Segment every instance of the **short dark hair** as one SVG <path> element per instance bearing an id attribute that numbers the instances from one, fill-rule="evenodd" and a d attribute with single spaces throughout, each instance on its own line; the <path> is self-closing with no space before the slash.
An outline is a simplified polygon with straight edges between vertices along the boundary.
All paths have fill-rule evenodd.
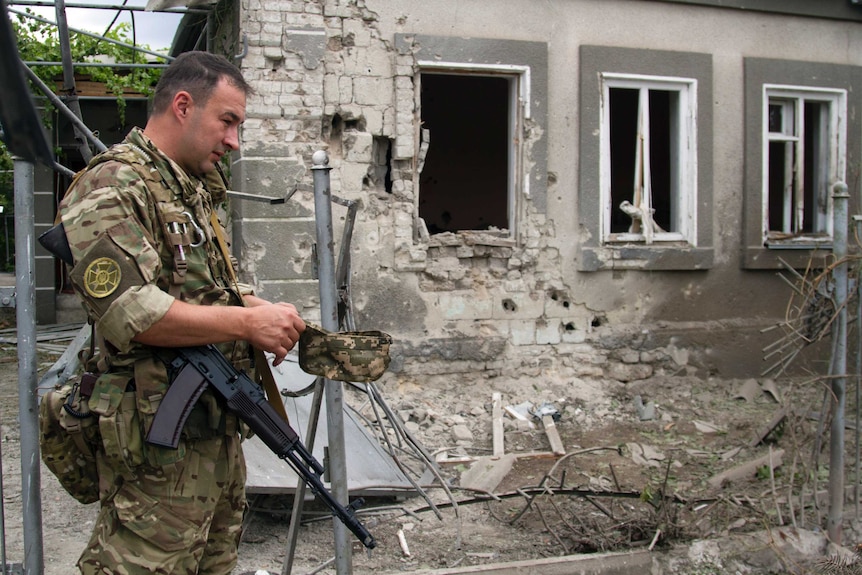
<path id="1" fill-rule="evenodd" d="M 201 51 L 189 51 L 181 54 L 165 69 L 156 86 L 153 99 L 152 114 L 158 114 L 167 110 L 175 94 L 179 91 L 187 91 L 198 104 L 205 105 L 220 79 L 224 78 L 233 86 L 243 91 L 247 97 L 254 91 L 243 77 L 239 69 L 223 56 Z"/>

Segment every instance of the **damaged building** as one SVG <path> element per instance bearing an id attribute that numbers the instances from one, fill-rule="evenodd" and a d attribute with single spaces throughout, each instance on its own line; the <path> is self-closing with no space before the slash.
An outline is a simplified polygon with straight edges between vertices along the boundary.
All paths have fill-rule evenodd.
<path id="1" fill-rule="evenodd" d="M 832 244 L 832 185 L 840 180 L 849 184 L 851 214 L 858 210 L 862 81 L 862 7 L 853 1 L 757 0 L 434 0 L 224 0 L 214 7 L 207 31 L 210 50 L 232 56 L 257 93 L 249 99 L 240 152 L 232 154 L 232 189 L 272 198 L 294 193 L 285 205 L 233 200 L 229 226 L 243 275 L 266 299 L 292 301 L 308 319 L 319 318 L 318 289 L 311 263 L 315 235 L 311 170 L 314 151 L 328 152 L 332 194 L 358 206 L 350 247 L 350 305 L 359 329 L 383 329 L 395 337 L 390 377 L 419 382 L 426 376 L 599 377 L 629 381 L 661 374 L 756 376 L 764 370 L 763 351 L 781 330 L 763 331 L 786 321 L 791 290 L 779 274 L 789 266 L 802 272 L 828 261 Z M 205 21 L 187 15 L 173 50 L 191 49 Z M 336 238 L 348 215 L 344 206 L 333 205 Z M 825 351 L 807 354 L 810 367 L 822 370 Z"/>

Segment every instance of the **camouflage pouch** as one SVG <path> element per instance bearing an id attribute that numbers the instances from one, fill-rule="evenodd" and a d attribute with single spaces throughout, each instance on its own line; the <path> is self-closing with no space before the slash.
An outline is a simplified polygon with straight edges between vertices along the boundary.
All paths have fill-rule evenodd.
<path id="1" fill-rule="evenodd" d="M 299 365 L 305 372 L 338 381 L 365 382 L 373 381 L 381 377 L 390 363 L 389 350 L 392 339 L 390 335 L 380 331 L 365 331 L 332 333 L 310 324 L 306 324 L 306 328 L 299 339 Z"/>
<path id="2" fill-rule="evenodd" d="M 98 427 L 93 413 L 89 410 L 88 399 L 81 391 L 81 377 L 76 377 L 48 392 L 42 397 L 39 407 L 39 441 L 42 460 L 59 481 L 62 487 L 79 502 L 89 504 L 99 500 L 99 479 L 95 456 L 95 446 L 98 442 Z"/>
<path id="3" fill-rule="evenodd" d="M 124 466 L 131 472 L 144 461 L 143 437 L 140 426 L 135 389 L 127 389 L 131 379 L 129 373 L 108 373 L 100 376 L 95 385 L 89 408 L 99 416 L 99 430 L 103 449 L 106 457 L 119 470 Z"/>

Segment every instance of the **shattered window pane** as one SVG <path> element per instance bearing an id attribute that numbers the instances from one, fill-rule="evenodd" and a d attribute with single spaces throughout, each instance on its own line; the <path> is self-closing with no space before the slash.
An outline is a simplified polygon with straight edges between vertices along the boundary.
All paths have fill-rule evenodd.
<path id="1" fill-rule="evenodd" d="M 838 168 L 844 164 L 842 139 L 836 127 L 840 124 L 841 95 L 822 92 L 773 88 L 767 92 L 767 117 L 765 121 L 764 148 L 765 162 L 764 187 L 766 211 L 764 236 L 767 244 L 797 243 L 803 241 L 829 240 L 831 236 L 831 182 L 841 179 Z"/>
<path id="2" fill-rule="evenodd" d="M 693 148 L 695 123 L 693 112 L 694 83 L 689 81 L 613 77 L 606 79 L 603 118 L 604 158 L 603 185 L 606 201 L 605 241 L 643 242 L 648 244 L 657 241 L 694 241 L 694 211 L 696 204 L 696 165 L 688 159 L 696 153 Z"/>

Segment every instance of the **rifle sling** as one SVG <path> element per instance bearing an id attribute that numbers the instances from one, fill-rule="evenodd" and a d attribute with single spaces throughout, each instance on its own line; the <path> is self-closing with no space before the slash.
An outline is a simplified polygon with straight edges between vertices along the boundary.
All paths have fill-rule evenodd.
<path id="1" fill-rule="evenodd" d="M 257 377 L 262 384 L 266 393 L 267 400 L 272 406 L 278 415 L 288 424 L 289 420 L 278 388 L 270 369 L 269 363 L 261 350 L 253 347 Z M 233 267 L 229 249 L 215 210 L 211 214 L 211 226 L 214 231 L 218 244 L 230 276 L 239 297 L 242 302 L 242 296 L 239 292 L 238 281 Z"/>

